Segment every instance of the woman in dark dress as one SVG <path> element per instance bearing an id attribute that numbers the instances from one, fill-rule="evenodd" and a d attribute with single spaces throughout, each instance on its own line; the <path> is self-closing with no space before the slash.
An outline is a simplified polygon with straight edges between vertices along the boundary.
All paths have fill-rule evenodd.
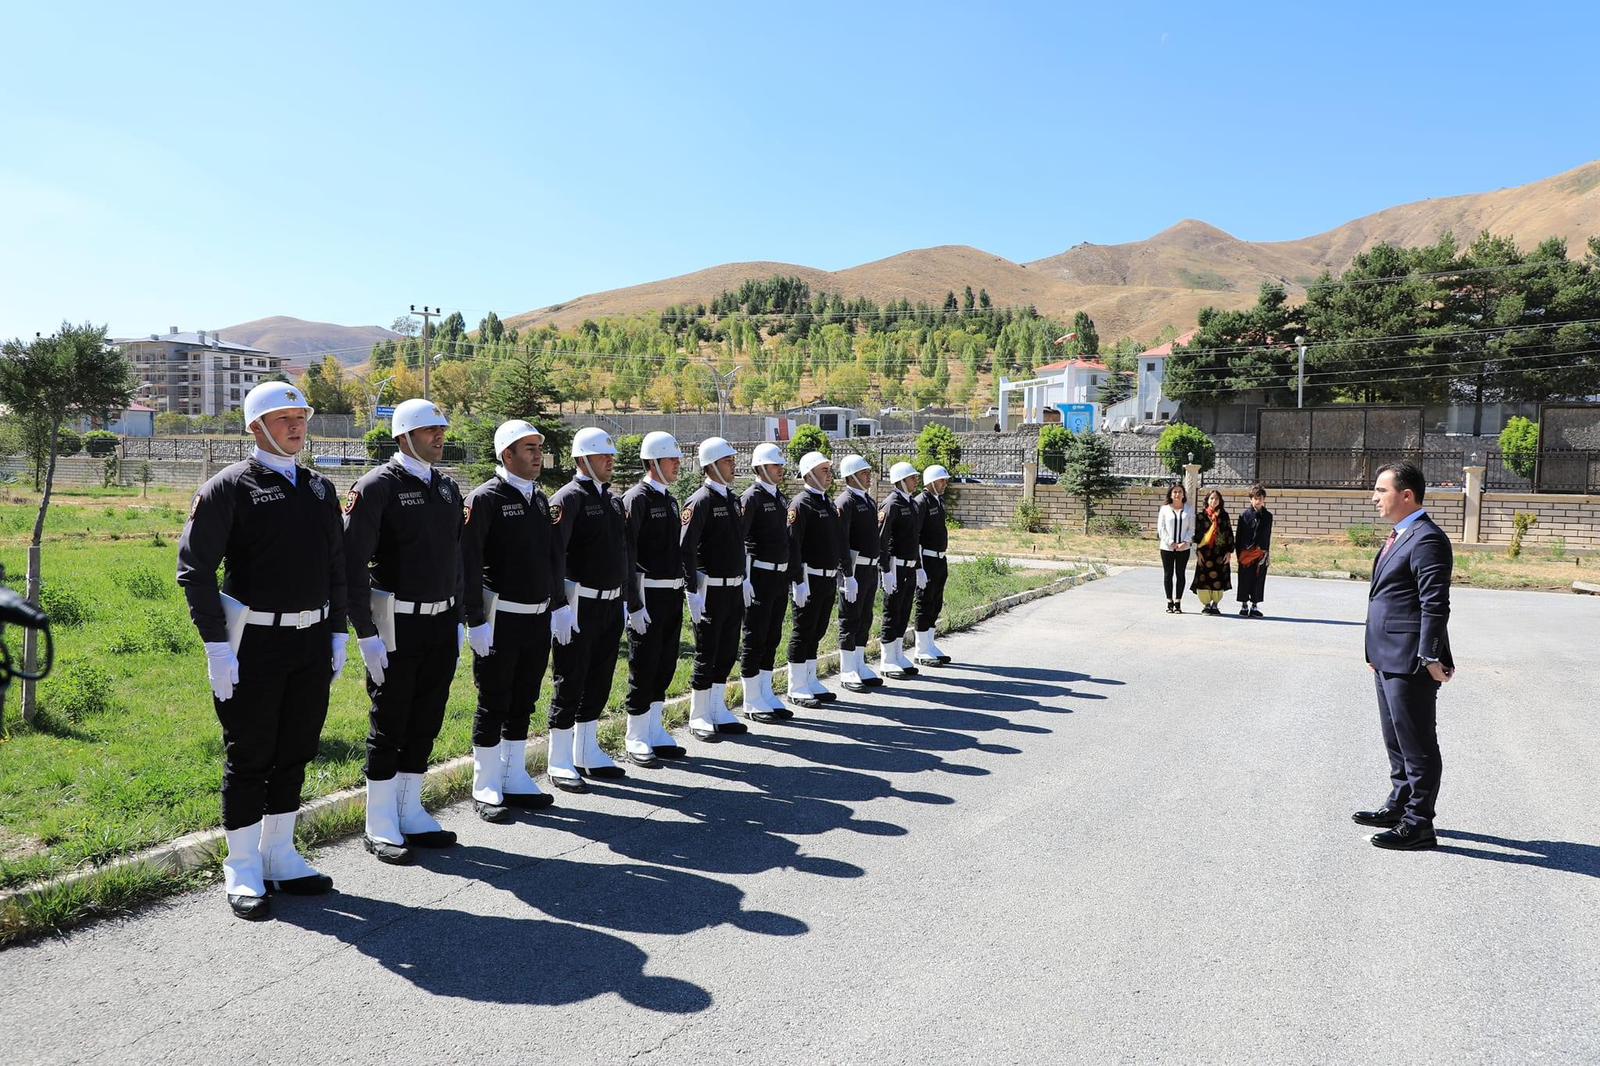
<path id="1" fill-rule="evenodd" d="M 1204 507 L 1196 516 L 1194 548 L 1196 563 L 1191 587 L 1203 605 L 1202 614 L 1220 615 L 1219 603 L 1224 592 L 1232 588 L 1230 559 L 1234 542 L 1233 532 L 1221 492 L 1213 488 L 1204 498 Z"/>

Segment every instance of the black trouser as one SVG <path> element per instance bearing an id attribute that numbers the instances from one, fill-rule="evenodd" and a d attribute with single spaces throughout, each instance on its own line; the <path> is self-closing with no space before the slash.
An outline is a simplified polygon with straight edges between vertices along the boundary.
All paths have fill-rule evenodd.
<path id="1" fill-rule="evenodd" d="M 643 590 L 645 607 L 651 620 L 643 636 L 629 628 L 627 634 L 630 648 L 628 688 L 626 702 L 627 713 L 635 716 L 647 713 L 653 702 L 664 701 L 667 689 L 675 672 L 680 648 L 684 598 L 683 590 L 675 588 L 647 588 Z"/>
<path id="2" fill-rule="evenodd" d="M 922 560 L 922 566 L 927 575 L 926 587 L 916 591 L 915 630 L 920 631 L 930 631 L 936 628 L 937 619 L 943 608 L 945 587 L 948 579 L 948 561 L 943 558 L 930 558 L 925 556 Z"/>
<path id="3" fill-rule="evenodd" d="M 836 578 L 808 575 L 809 597 L 804 607 L 796 607 L 787 652 L 788 662 L 796 664 L 818 658 L 818 649 L 831 617 L 837 587 Z"/>
<path id="4" fill-rule="evenodd" d="M 1267 574 L 1267 563 L 1263 561 L 1248 566 L 1241 564 L 1239 568 L 1237 600 L 1241 603 L 1264 603 L 1264 587 Z"/>
<path id="5" fill-rule="evenodd" d="M 1442 759 L 1436 733 L 1437 694 L 1440 684 L 1424 669 L 1411 674 L 1375 673 L 1375 682 L 1383 736 L 1391 768 L 1392 788 L 1387 805 L 1404 807 L 1404 820 L 1409 823 L 1431 825 L 1442 775 Z"/>
<path id="6" fill-rule="evenodd" d="M 846 601 L 841 594 L 839 606 L 840 635 L 839 642 L 841 650 L 850 651 L 865 646 L 870 637 L 870 629 L 876 601 L 878 584 L 878 569 L 874 563 L 863 563 L 857 567 L 855 574 L 858 584 L 858 593 L 854 602 Z"/>
<path id="7" fill-rule="evenodd" d="M 526 614 L 497 611 L 494 620 L 492 654 L 486 657 L 473 656 L 473 672 L 479 696 L 473 724 L 473 745 L 492 748 L 503 740 L 527 740 L 529 723 L 547 667 L 550 649 L 550 613 Z"/>
<path id="8" fill-rule="evenodd" d="M 566 645 L 556 644 L 551 652 L 555 685 L 550 714 L 551 728 L 570 729 L 577 722 L 598 721 L 612 688 L 623 628 L 622 601 L 620 597 L 608 600 L 581 597 L 578 601 L 578 629 Z"/>
<path id="9" fill-rule="evenodd" d="M 224 829 L 232 830 L 254 825 L 265 814 L 291 813 L 298 809 L 306 764 L 316 756 L 327 709 L 331 676 L 331 645 L 329 625 L 325 622 L 303 629 L 247 625 L 238 653 L 240 678 L 229 701 L 212 700 L 222 728 L 224 759 L 222 786 L 222 814 Z"/>
<path id="10" fill-rule="evenodd" d="M 916 590 L 916 568 L 903 566 L 895 562 L 897 582 L 895 593 L 885 595 L 885 603 L 880 638 L 881 642 L 902 640 L 909 622 Z"/>
<path id="11" fill-rule="evenodd" d="M 383 684 L 376 686 L 368 675 L 367 688 L 371 701 L 366 769 L 367 779 L 381 781 L 393 778 L 397 772 L 418 773 L 426 772 L 432 747 L 442 725 L 459 654 L 457 614 L 451 611 L 435 615 L 395 614 L 396 650 L 388 652 Z"/>
<path id="12" fill-rule="evenodd" d="M 738 658 L 738 642 L 744 611 L 742 582 L 729 586 L 702 585 L 706 604 L 701 622 L 694 624 L 695 650 L 691 687 L 696 690 L 705 690 L 728 679 Z"/>
<path id="13" fill-rule="evenodd" d="M 1160 551 L 1163 570 L 1163 582 L 1166 598 L 1169 602 L 1181 600 L 1184 592 L 1186 572 L 1190 550 L 1173 551 L 1164 549 Z"/>
<path id="14" fill-rule="evenodd" d="M 745 608 L 743 619 L 743 647 L 741 663 L 741 677 L 754 678 L 762 671 L 774 670 L 776 652 L 781 636 L 787 598 L 787 581 L 784 571 L 752 568 L 751 580 L 755 590 L 755 598 L 752 604 Z"/>

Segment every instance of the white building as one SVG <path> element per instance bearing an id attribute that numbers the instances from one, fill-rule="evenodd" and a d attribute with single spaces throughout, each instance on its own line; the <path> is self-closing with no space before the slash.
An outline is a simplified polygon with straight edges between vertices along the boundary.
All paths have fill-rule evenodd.
<path id="1" fill-rule="evenodd" d="M 1104 414 L 1104 425 L 1113 430 L 1129 429 L 1136 425 L 1170 421 L 1176 416 L 1179 404 L 1165 396 L 1163 387 L 1167 363 L 1175 346 L 1188 343 L 1197 332 L 1192 330 L 1172 341 L 1139 354 L 1135 375 L 1136 388 L 1132 395 L 1107 409 Z"/>
<path id="2" fill-rule="evenodd" d="M 188 415 L 216 415 L 241 408 L 243 398 L 254 385 L 281 372 L 285 360 L 260 349 L 225 341 L 213 331 L 181 332 L 174 325 L 165 336 L 156 334 L 113 341 L 134 366 L 137 400 L 160 413 L 170 412 Z"/>
<path id="3" fill-rule="evenodd" d="M 1102 386 L 1113 374 L 1105 364 L 1095 360 L 1079 358 L 1047 364 L 1036 369 L 1034 378 L 1014 382 L 1002 377 L 1000 381 L 998 402 L 1000 427 L 1003 432 L 1011 428 L 1008 398 L 1009 393 L 1020 392 L 1022 397 L 1022 424 L 1035 424 L 1059 420 L 1058 404 L 1097 404 Z"/>

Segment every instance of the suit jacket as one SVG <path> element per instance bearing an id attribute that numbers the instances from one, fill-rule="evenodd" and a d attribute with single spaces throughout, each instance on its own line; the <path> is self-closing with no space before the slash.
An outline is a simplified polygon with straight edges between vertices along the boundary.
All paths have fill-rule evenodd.
<path id="1" fill-rule="evenodd" d="M 1411 674 L 1420 669 L 1420 657 L 1436 658 L 1449 668 L 1454 666 L 1447 630 L 1453 553 L 1448 536 L 1425 514 L 1416 519 L 1397 540 L 1386 556 L 1374 563 L 1365 633 L 1366 661 L 1383 673 Z"/>

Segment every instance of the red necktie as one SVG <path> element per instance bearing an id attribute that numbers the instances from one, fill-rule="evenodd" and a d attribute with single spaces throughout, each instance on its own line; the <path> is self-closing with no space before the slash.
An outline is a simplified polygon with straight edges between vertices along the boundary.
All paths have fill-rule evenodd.
<path id="1" fill-rule="evenodd" d="M 1378 557 L 1380 563 L 1386 556 L 1395 543 L 1397 538 L 1397 530 L 1392 528 Z"/>

